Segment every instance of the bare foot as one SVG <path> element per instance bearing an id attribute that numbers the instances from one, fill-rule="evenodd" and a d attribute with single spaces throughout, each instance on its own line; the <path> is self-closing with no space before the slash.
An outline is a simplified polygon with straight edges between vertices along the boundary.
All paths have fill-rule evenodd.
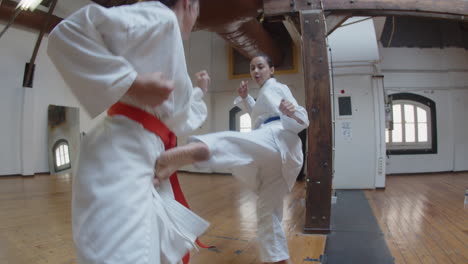
<path id="1" fill-rule="evenodd" d="M 154 186 L 159 186 L 160 182 L 167 179 L 182 166 L 190 164 L 197 162 L 208 160 L 210 156 L 209 148 L 206 144 L 199 142 L 191 143 L 184 146 L 174 148 L 164 152 L 161 154 L 156 163 L 155 172 L 155 176 L 153 182 Z"/>

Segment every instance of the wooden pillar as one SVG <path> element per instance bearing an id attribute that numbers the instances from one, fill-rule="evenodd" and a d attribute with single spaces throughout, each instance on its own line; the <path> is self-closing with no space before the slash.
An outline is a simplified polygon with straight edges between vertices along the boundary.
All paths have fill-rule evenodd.
<path id="1" fill-rule="evenodd" d="M 330 232 L 331 193 L 333 168 L 332 163 L 332 119 L 331 104 L 330 81 L 326 43 L 325 39 L 326 35 L 326 31 L 324 19 L 324 14 L 322 10 L 309 10 L 300 12 L 300 16 L 302 36 L 302 45 L 306 99 L 306 106 L 310 121 L 308 132 L 307 183 L 305 233 L 325 234 Z"/>

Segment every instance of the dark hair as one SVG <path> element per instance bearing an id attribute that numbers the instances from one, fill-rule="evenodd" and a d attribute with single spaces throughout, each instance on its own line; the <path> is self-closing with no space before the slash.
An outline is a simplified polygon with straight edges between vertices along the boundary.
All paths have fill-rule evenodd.
<path id="1" fill-rule="evenodd" d="M 253 57 L 252 58 L 252 59 L 256 57 L 263 57 L 267 63 L 269 67 L 274 67 L 274 65 L 272 59 L 267 55 L 263 53 L 259 53 L 257 54 Z"/>
<path id="2" fill-rule="evenodd" d="M 172 7 L 176 5 L 176 3 L 180 0 L 160 0 L 158 1 L 169 7 Z M 191 2 L 195 2 L 199 0 L 191 0 Z"/>
<path id="3" fill-rule="evenodd" d="M 158 1 L 169 7 L 173 7 L 177 2 L 179 0 L 160 0 Z"/>

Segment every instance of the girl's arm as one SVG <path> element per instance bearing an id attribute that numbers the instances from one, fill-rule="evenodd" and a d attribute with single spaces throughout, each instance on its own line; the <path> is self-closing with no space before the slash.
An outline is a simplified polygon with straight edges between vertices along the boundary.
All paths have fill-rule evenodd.
<path id="1" fill-rule="evenodd" d="M 281 121 L 285 129 L 298 133 L 309 126 L 309 120 L 307 115 L 307 111 L 301 106 L 299 106 L 289 89 L 286 85 L 283 85 L 282 90 L 283 95 L 283 99 L 281 102 L 279 107 L 282 114 L 281 117 Z"/>
<path id="2" fill-rule="evenodd" d="M 238 92 L 239 96 L 234 100 L 234 104 L 246 112 L 250 114 L 251 114 L 252 110 L 255 105 L 255 100 L 248 93 L 249 88 L 248 85 L 248 81 L 242 81 L 238 89 Z"/>
<path id="3" fill-rule="evenodd" d="M 72 91 L 89 114 L 93 117 L 97 116 L 121 98 L 135 81 L 137 77 L 137 73 L 129 62 L 123 57 L 114 55 L 109 51 L 107 43 L 104 40 L 100 31 L 106 20 L 115 20 L 104 8 L 97 5 L 91 5 L 81 9 L 55 27 L 49 36 L 47 51 L 49 56 L 64 79 L 67 84 L 71 87 Z"/>

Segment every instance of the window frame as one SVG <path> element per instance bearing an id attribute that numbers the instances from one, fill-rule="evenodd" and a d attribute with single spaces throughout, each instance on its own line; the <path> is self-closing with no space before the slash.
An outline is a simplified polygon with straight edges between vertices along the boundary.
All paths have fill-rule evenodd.
<path id="1" fill-rule="evenodd" d="M 412 101 L 406 100 L 398 100 L 392 104 L 392 111 L 396 104 L 401 107 L 400 111 L 400 116 L 402 121 L 400 122 L 402 133 L 403 142 L 396 142 L 392 140 L 391 145 L 396 149 L 403 149 L 410 148 L 419 149 L 423 149 L 431 147 L 432 141 L 432 132 L 430 128 L 431 124 L 430 114 L 431 110 L 427 105 Z M 419 128 L 418 125 L 422 123 L 417 121 L 417 108 L 423 109 L 428 114 L 426 123 L 428 128 L 427 131 L 428 142 L 418 142 Z M 409 106 L 413 107 L 413 114 L 415 129 L 415 142 L 405 142 L 406 136 L 406 125 L 408 124 L 405 106 Z M 393 127 L 395 127 L 395 116 L 393 113 Z M 392 139 L 393 132 L 389 132 L 389 138 Z"/>
<path id="2" fill-rule="evenodd" d="M 71 168 L 71 164 L 70 147 L 68 141 L 64 139 L 60 139 L 62 140 L 58 140 L 54 145 L 52 149 L 53 155 L 53 160 L 55 172 L 58 172 L 70 169 Z M 68 152 L 68 163 L 58 166 L 57 164 L 57 160 L 56 153 L 57 151 L 62 145 L 67 146 Z"/>
<path id="3" fill-rule="evenodd" d="M 238 113 L 242 111 L 240 107 L 234 106 L 229 112 L 229 130 L 232 131 L 237 131 L 237 117 Z"/>
<path id="4" fill-rule="evenodd" d="M 415 143 L 386 143 L 387 151 L 387 155 L 401 155 L 424 154 L 435 154 L 438 152 L 437 143 L 437 133 L 436 110 L 436 106 L 435 102 L 430 99 L 420 95 L 408 93 L 399 93 L 395 94 L 389 95 L 389 97 L 392 102 L 392 110 L 393 112 L 393 107 L 396 103 L 404 105 L 406 103 L 415 106 L 415 111 L 417 111 L 417 106 L 421 105 L 425 106 L 427 111 L 429 111 L 427 119 L 428 129 L 428 137 L 431 141 L 430 143 L 422 147 L 421 144 Z M 404 120 L 402 120 L 402 131 L 404 131 L 404 125 Z M 404 132 L 403 133 L 403 139 L 405 136 Z M 404 107 L 402 107 L 402 111 L 404 111 Z M 415 124 L 417 124 L 417 120 L 415 120 Z M 388 132 L 391 133 L 391 130 Z M 417 137 L 417 134 L 414 136 Z M 402 117 L 404 116 L 402 113 Z"/>
<path id="5" fill-rule="evenodd" d="M 240 116 L 241 116 L 248 113 L 244 111 L 242 111 L 242 109 L 236 106 L 235 106 L 229 110 L 229 130 L 232 131 L 236 131 L 240 132 L 241 128 L 240 123 Z M 252 125 L 251 126 L 251 130 L 253 130 Z"/>

